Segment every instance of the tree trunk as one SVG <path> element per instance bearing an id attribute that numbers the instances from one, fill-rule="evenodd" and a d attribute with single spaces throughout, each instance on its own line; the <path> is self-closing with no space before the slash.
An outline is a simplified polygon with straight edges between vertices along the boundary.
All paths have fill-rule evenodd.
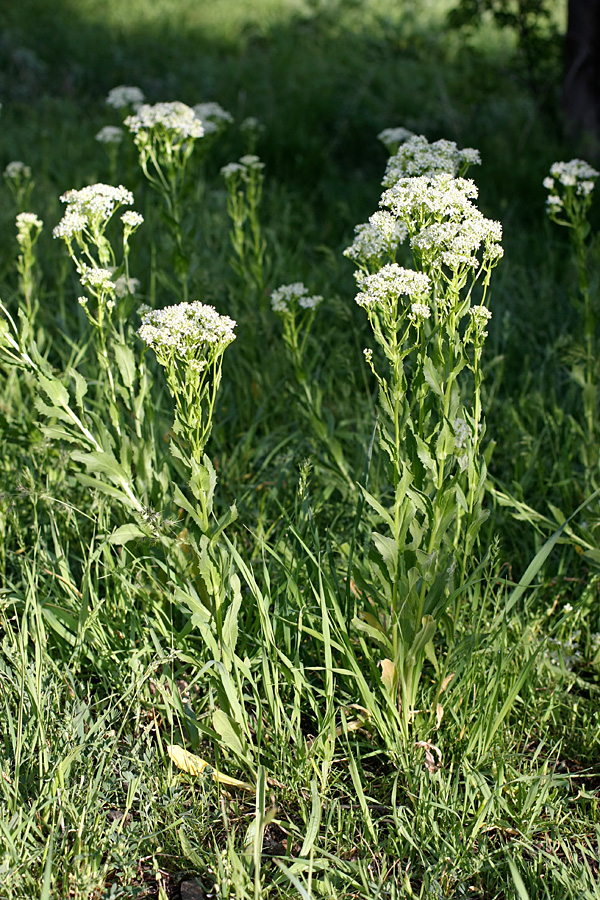
<path id="1" fill-rule="evenodd" d="M 563 86 L 563 106 L 568 128 L 572 135 L 583 136 L 593 140 L 596 147 L 600 147 L 600 0 L 568 0 L 568 24 L 565 45 L 565 72 Z"/>

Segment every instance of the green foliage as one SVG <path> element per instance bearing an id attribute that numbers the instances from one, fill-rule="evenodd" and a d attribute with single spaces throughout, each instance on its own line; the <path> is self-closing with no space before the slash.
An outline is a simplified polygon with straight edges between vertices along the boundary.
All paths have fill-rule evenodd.
<path id="1" fill-rule="evenodd" d="M 585 206 L 585 278 L 566 262 L 573 245 L 543 223 L 542 177 L 553 159 L 570 158 L 517 85 L 499 40 L 485 65 L 444 30 L 444 5 L 370 3 L 134 3 L 124 18 L 122 4 L 86 2 L 47 10 L 29 0 L 0 13 L 11 28 L 0 59 L 3 164 L 22 158 L 0 204 L 0 900 L 185 896 L 188 881 L 207 897 L 262 898 L 597 897 L 600 637 L 595 436 L 596 369 L 575 378 L 574 344 L 597 339 L 581 286 L 594 304 L 594 205 Z M 389 291 L 382 307 L 359 309 L 344 246 L 377 202 L 385 160 L 376 134 L 401 123 L 426 134 L 409 160 L 414 165 L 434 147 L 455 159 L 440 134 L 481 147 L 483 164 L 477 176 L 482 211 L 505 224 L 506 255 L 490 283 L 492 256 L 439 267 L 427 243 L 386 247 L 361 259 L 364 295 L 392 262 L 429 280 L 417 297 Z M 152 103 L 177 97 L 222 123 L 191 141 L 169 143 L 162 133 L 105 145 L 93 136 L 136 109 L 107 107 L 103 96 L 118 83 L 140 85 Z M 144 222 L 106 205 L 84 206 L 106 181 L 132 192 Z M 63 223 L 61 241 L 49 237 L 63 215 L 58 196 L 74 189 L 66 204 L 85 218 Z M 193 751 L 197 769 L 176 767 L 176 745 Z M 431 225 L 410 215 L 405 224 L 415 238 Z"/>

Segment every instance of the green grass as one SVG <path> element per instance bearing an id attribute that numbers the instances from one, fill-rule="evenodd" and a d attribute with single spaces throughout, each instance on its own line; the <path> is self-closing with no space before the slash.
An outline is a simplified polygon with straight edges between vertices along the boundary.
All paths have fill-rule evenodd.
<path id="1" fill-rule="evenodd" d="M 103 124 L 119 122 L 103 101 L 115 84 L 139 84 L 150 100 L 219 101 L 237 119 L 194 172 L 188 197 L 196 262 L 191 295 L 238 319 L 237 340 L 227 351 L 209 453 L 218 475 L 214 512 L 223 516 L 235 501 L 238 515 L 220 544 L 222 606 L 214 617 L 203 603 L 190 517 L 173 498 L 173 485 L 186 486 L 186 467 L 168 452 L 173 410 L 161 370 L 148 357 L 150 393 L 139 441 L 130 418 L 133 482 L 160 518 L 160 531 L 120 543 L 114 532 L 136 518 L 100 485 L 91 486 L 68 441 L 48 436 L 46 418 L 34 407 L 41 388 L 29 370 L 1 365 L 0 390 L 0 900 L 186 897 L 180 883 L 196 880 L 200 896 L 241 898 L 598 898 L 600 661 L 598 500 L 574 517 L 546 555 L 544 543 L 597 485 L 597 469 L 581 463 L 581 398 L 568 373 L 569 341 L 578 339 L 579 319 L 570 302 L 578 287 L 566 237 L 546 220 L 542 182 L 552 161 L 579 155 L 551 114 L 560 87 L 558 69 L 537 100 L 528 95 L 512 38 L 490 27 L 468 39 L 444 28 L 445 4 L 362 2 L 161 3 L 27 2 L 2 10 L 0 167 L 17 158 L 31 166 L 35 183 L 30 206 L 46 223 L 38 245 L 39 311 L 26 344 L 59 376 L 75 365 L 87 378 L 90 417 L 107 418 L 73 267 L 50 232 L 62 214 L 61 192 L 109 178 L 109 160 L 93 137 Z M 357 482 L 387 503 L 391 489 L 374 435 L 376 391 L 361 351 L 371 340 L 343 249 L 377 204 L 386 155 L 375 136 L 395 124 L 482 150 L 483 166 L 475 174 L 483 212 L 504 222 L 506 252 L 493 281 L 491 333 L 484 352 L 486 440 L 491 448 L 487 522 L 479 535 L 478 561 L 453 625 L 435 637 L 443 671 L 425 664 L 413 742 L 402 742 L 382 683 L 379 646 L 351 620 L 374 606 L 357 588 L 368 579 L 367 552 L 378 517 L 363 501 Z M 266 167 L 261 222 L 268 246 L 264 291 L 253 293 L 232 269 L 225 187 L 218 170 L 246 150 L 238 123 L 251 114 L 265 125 L 257 150 Z M 143 181 L 132 147 L 121 148 L 116 179 L 132 190 L 146 222 L 132 240 L 131 271 L 159 307 L 177 301 L 160 202 Z M 311 418 L 266 299 L 270 289 L 299 279 L 324 297 L 305 355 L 321 419 Z M 13 200 L 1 185 L 0 298 L 13 316 L 20 304 Z M 182 744 L 221 772 L 253 785 L 247 792 L 178 771 L 169 760 L 167 745 Z M 533 560 L 526 589 L 513 591 Z"/>

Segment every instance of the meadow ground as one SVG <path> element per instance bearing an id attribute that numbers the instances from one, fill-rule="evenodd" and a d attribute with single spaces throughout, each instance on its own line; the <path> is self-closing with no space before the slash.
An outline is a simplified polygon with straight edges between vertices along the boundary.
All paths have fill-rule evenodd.
<path id="1" fill-rule="evenodd" d="M 520 898 L 598 898 L 600 685 L 598 353 L 598 202 L 592 190 L 556 176 L 553 188 L 575 201 L 576 227 L 561 228 L 547 216 L 545 179 L 553 162 L 587 156 L 592 148 L 565 138 L 559 113 L 561 4 L 527 60 L 512 33 L 487 19 L 466 31 L 448 25 L 449 0 L 263 0 L 256 2 L 25 0 L 0 11 L 0 169 L 19 160 L 0 184 L 0 469 L 0 900 L 84 898 Z M 347 248 L 378 205 L 390 153 L 377 134 L 394 126 L 480 150 L 482 163 L 467 171 L 478 187 L 477 210 L 468 188 L 424 168 L 428 194 L 451 189 L 462 237 L 476 224 L 486 238 L 437 264 L 430 242 L 366 253 L 359 296 Z M 120 143 L 102 143 L 95 136 L 136 109 L 107 106 L 106 97 L 118 84 L 139 86 L 148 102 L 219 103 L 232 120 L 204 111 L 205 136 L 152 144 L 124 129 Z M 201 324 L 204 344 L 162 344 L 151 312 L 186 300 L 214 306 L 219 316 Z M 422 206 L 409 208 L 396 192 L 383 208 L 414 236 L 425 232 Z M 127 194 L 59 197 L 97 183 L 126 187 L 143 219 L 118 220 L 131 203 Z M 495 220 L 502 222 L 503 259 L 495 252 Z M 469 291 L 476 253 L 479 282 Z"/>

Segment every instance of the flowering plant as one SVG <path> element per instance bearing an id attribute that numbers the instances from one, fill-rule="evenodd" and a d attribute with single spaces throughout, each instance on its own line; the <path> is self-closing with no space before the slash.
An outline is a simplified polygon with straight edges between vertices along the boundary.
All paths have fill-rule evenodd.
<path id="1" fill-rule="evenodd" d="M 459 151 L 453 143 L 442 140 L 429 146 L 423 137 L 408 139 L 387 166 L 379 212 L 357 230 L 355 241 L 345 252 L 357 265 L 358 305 L 364 308 L 385 362 L 382 367 L 371 347 L 364 354 L 379 389 L 379 440 L 390 464 L 392 494 L 389 508 L 364 490 L 365 497 L 386 530 L 374 532 L 368 576 L 357 573 L 355 581 L 375 601 L 378 617 L 369 612 L 354 620 L 356 626 L 378 641 L 388 656 L 382 661 L 382 683 L 393 701 L 398 704 L 402 734 L 407 741 L 414 720 L 421 669 L 426 658 L 441 671 L 432 640 L 440 623 L 452 631 L 452 620 L 469 568 L 478 529 L 486 514 L 482 508 L 486 469 L 480 446 L 484 431 L 481 407 L 481 355 L 490 313 L 486 304 L 491 272 L 502 255 L 500 223 L 486 219 L 474 204 L 478 190 L 473 182 L 457 175 L 468 163 L 480 161 L 476 150 Z M 408 240 L 414 268 L 404 267 L 395 262 L 403 241 Z"/>
<path id="2" fill-rule="evenodd" d="M 556 162 L 552 164 L 549 175 L 543 180 L 543 185 L 549 192 L 545 207 L 550 219 L 557 224 L 568 228 L 576 267 L 583 323 L 584 348 L 581 360 L 577 358 L 572 371 L 573 378 L 582 390 L 586 435 L 586 472 L 595 467 L 598 453 L 595 426 L 598 401 L 598 377 L 596 332 L 597 322 L 597 310 L 591 290 L 589 273 L 590 263 L 590 227 L 587 219 L 592 200 L 596 181 L 600 173 L 583 160 L 575 159 L 568 162 Z M 590 489 L 596 487 L 595 483 L 586 485 Z"/>

